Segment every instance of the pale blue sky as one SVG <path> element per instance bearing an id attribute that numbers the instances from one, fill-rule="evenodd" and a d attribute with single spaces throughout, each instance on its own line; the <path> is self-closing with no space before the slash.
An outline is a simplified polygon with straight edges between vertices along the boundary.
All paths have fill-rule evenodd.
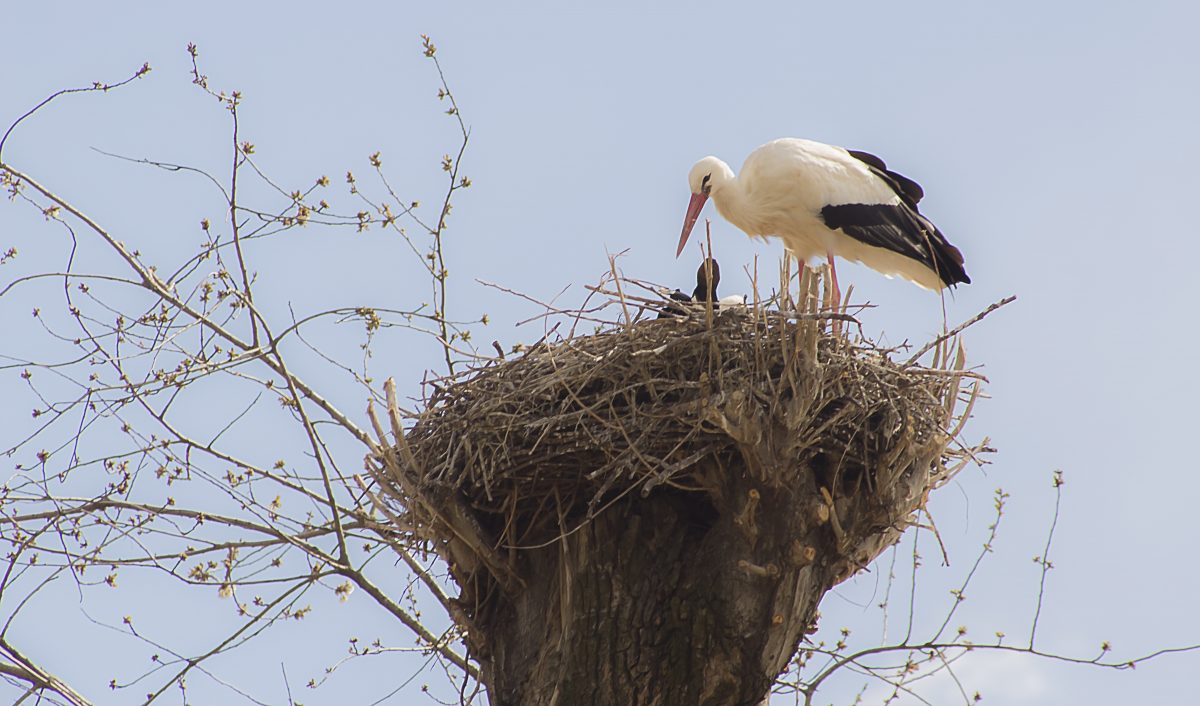
<path id="1" fill-rule="evenodd" d="M 1041 630 L 1042 646 L 1087 655 L 1105 638 L 1130 657 L 1155 648 L 1200 641 L 1194 601 L 1200 581 L 1191 552 L 1198 467 L 1192 448 L 1199 386 L 1193 373 L 1200 233 L 1190 217 L 1200 188 L 1200 88 L 1196 6 L 1184 2 L 1109 3 L 1020 1 L 1003 3 L 623 3 L 411 7 L 394 3 L 6 4 L 0 88 L 0 122 L 6 125 L 54 89 L 121 77 L 147 60 L 155 69 L 145 81 L 117 94 L 63 100 L 14 133 L 4 158 L 74 201 L 146 253 L 172 257 L 199 242 L 195 222 L 215 211 L 201 185 L 105 158 L 90 148 L 220 170 L 228 159 L 225 114 L 189 84 L 186 43 L 195 42 L 214 86 L 243 90 L 242 134 L 257 145 L 259 162 L 292 189 L 329 173 L 338 188 L 346 168 L 367 173 L 366 155 L 380 149 L 398 188 L 432 202 L 442 187 L 436 163 L 453 140 L 453 124 L 438 112 L 433 69 L 420 55 L 418 33 L 430 33 L 473 135 L 464 170 L 475 183 L 457 204 L 447 242 L 457 310 L 464 317 L 487 311 L 493 322 L 484 335 L 506 343 L 539 338 L 541 329 L 511 326 L 536 310 L 471 284 L 478 277 L 546 299 L 607 269 L 605 253 L 627 250 L 626 273 L 679 286 L 691 280 L 696 262 L 672 257 L 687 199 L 686 172 L 696 158 L 715 153 L 736 168 L 754 146 L 780 136 L 806 137 L 875 153 L 926 187 L 923 209 L 964 253 L 972 281 L 947 302 L 951 324 L 1012 293 L 1020 300 L 970 332 L 967 351 L 992 382 L 971 428 L 1000 449 L 986 473 L 970 468 L 936 498 L 933 509 L 955 562 L 943 580 L 949 584 L 976 552 L 996 485 L 1013 494 L 998 548 L 978 577 L 963 619 L 981 641 L 997 629 L 1024 634 L 1036 589 L 1036 566 L 1052 503 L 1050 471 L 1062 468 L 1068 481 Z M 373 232 L 363 237 L 309 235 L 261 266 L 264 295 L 304 311 L 328 305 L 408 306 L 425 294 L 398 265 L 404 253 L 393 238 Z M 977 656 L 969 672 L 988 703 L 1178 703 L 1193 691 L 1200 655 L 1189 653 L 1121 673 Z M 72 635 L 90 645 L 104 633 L 85 627 L 71 591 L 57 605 L 40 605 L 44 622 L 21 630 L 27 648 L 101 704 L 124 642 L 105 643 L 103 654 L 80 655 Z M 865 330 L 890 342 L 923 340 L 942 325 L 936 296 L 848 264 L 839 272 L 874 309 L 864 316 Z M 0 249 L 20 247 L 24 269 L 59 262 L 37 213 L 0 205 Z M 780 244 L 751 242 L 708 209 L 728 291 L 746 284 L 733 274 L 754 257 L 772 263 Z M 870 576 L 840 590 L 823 605 L 826 627 L 861 622 L 875 582 Z M 278 639 L 341 642 L 346 622 L 381 620 L 364 602 L 353 600 L 311 628 Z M 277 657 L 264 655 L 231 668 L 275 703 L 284 701 Z M 375 368 L 411 384 L 435 358 L 397 343 Z M 367 703 L 388 690 L 345 680 L 332 691 L 303 693 L 304 703 Z M 287 668 L 297 686 L 327 663 L 338 647 L 318 658 L 302 649 Z M 31 299 L 0 307 L 5 329 L 24 326 Z M 122 608 L 98 598 L 85 607 L 109 620 Z M 0 411 L 25 423 L 29 405 L 22 399 Z M 360 390 L 340 390 L 346 409 L 362 409 Z M 401 657 L 394 665 L 373 675 L 409 674 Z M 585 293 L 576 285 L 561 300 L 577 304 Z M 854 682 L 829 697 L 849 702 Z"/>

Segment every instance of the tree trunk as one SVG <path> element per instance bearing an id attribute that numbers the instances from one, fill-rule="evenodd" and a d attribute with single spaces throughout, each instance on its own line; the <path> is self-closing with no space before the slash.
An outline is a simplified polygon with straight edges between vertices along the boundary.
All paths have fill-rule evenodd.
<path id="1" fill-rule="evenodd" d="M 809 482 L 775 488 L 750 479 L 743 464 L 711 465 L 707 478 L 721 479 L 718 492 L 705 494 L 667 490 L 616 504 L 555 545 L 520 552 L 519 573 L 531 582 L 514 596 L 498 596 L 475 621 L 485 637 L 479 656 L 493 706 L 656 705 L 752 706 L 763 702 L 776 676 L 785 669 L 804 635 L 815 630 L 818 604 L 828 589 L 868 562 L 897 536 L 886 523 L 863 538 L 864 524 L 839 520 L 840 532 L 857 534 L 858 551 L 841 551 L 830 511 L 812 473 L 787 473 L 791 478 L 809 478 Z"/>
<path id="2" fill-rule="evenodd" d="M 824 562 L 810 563 L 802 548 L 827 540 L 817 512 L 795 512 L 802 504 L 793 488 L 763 488 L 734 471 L 724 485 L 724 496 L 715 506 L 704 497 L 677 491 L 659 491 L 644 499 L 619 503 L 557 545 L 523 553 L 521 574 L 535 579 L 511 601 L 500 601 L 480 622 L 487 625 L 491 649 L 484 678 L 495 706 L 549 706 L 553 704 L 674 704 L 749 705 L 759 703 L 813 621 L 817 604 L 830 584 L 831 570 Z M 760 493 L 756 517 L 737 522 L 753 488 Z"/>

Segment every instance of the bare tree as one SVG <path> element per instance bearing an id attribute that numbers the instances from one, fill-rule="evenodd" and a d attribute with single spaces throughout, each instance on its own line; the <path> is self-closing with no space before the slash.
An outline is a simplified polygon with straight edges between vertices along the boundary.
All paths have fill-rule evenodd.
<path id="1" fill-rule="evenodd" d="M 449 315 L 444 238 L 455 199 L 472 182 L 460 169 L 471 137 L 428 38 L 423 39 L 456 140 L 442 161 L 442 197 L 430 208 L 394 190 L 378 153 L 370 156 L 370 187 L 347 171 L 342 200 L 327 195 L 333 180 L 321 175 L 303 189 L 286 188 L 256 162 L 256 146 L 239 131 L 240 93 L 212 88 L 191 45 L 193 82 L 229 114 L 228 166 L 223 175 L 163 161 L 132 159 L 147 168 L 199 178 L 220 214 L 193 226 L 200 247 L 176 262 L 144 257 L 131 234 L 113 232 L 29 169 L 5 161 L 5 143 L 52 102 L 121 89 L 151 71 L 147 64 L 125 80 L 57 92 L 16 120 L 0 139 L 0 179 L 14 205 L 35 208 L 63 238 L 62 268 L 19 272 L 19 248 L 5 244 L 0 264 L 18 273 L 0 282 L 0 306 L 31 288 L 45 301 L 31 312 L 41 337 L 6 342 L 0 369 L 20 376 L 35 402 L 32 428 L 2 444 L 16 469 L 0 492 L 0 535 L 9 559 L 1 580 L 0 673 L 26 698 L 87 705 L 91 698 L 55 676 L 55 659 L 33 655 L 13 638 L 29 606 L 64 581 L 83 594 L 165 577 L 194 594 L 226 598 L 229 628 L 211 640 L 183 639 L 168 626 L 146 631 L 134 610 L 114 627 L 153 652 L 148 668 L 130 667 L 108 687 L 151 703 L 177 691 L 186 702 L 190 680 L 203 678 L 257 704 L 272 700 L 222 677 L 219 661 L 280 625 L 311 618 L 314 594 L 365 595 L 375 610 L 411 631 L 412 645 L 350 642 L 347 660 L 409 649 L 423 654 L 458 703 L 507 703 L 757 703 L 772 688 L 809 703 L 833 675 L 856 672 L 906 695 L 928 674 L 950 670 L 963 653 L 985 648 L 1042 654 L 1034 643 L 976 645 L 951 626 L 957 600 L 935 634 L 854 649 L 847 640 L 810 642 L 821 596 L 893 545 L 907 527 L 934 530 L 921 514 L 928 493 L 989 449 L 961 439 L 983 379 L 967 368 L 954 329 L 904 361 L 863 341 L 828 333 L 824 322 L 854 317 L 827 306 L 812 272 L 784 273 L 774 291 L 743 314 L 703 309 L 664 323 L 645 320 L 658 301 L 629 290 L 654 286 L 621 276 L 615 263 L 579 310 L 546 309 L 546 337 L 523 350 L 478 352 L 471 331 L 488 317 Z M 357 232 L 380 228 L 406 243 L 412 269 L 430 283 L 427 302 L 404 309 L 352 306 L 300 313 L 261 296 L 266 253 L 297 231 Z M 442 360 L 412 410 L 371 372 L 373 344 L 381 332 L 411 332 Z M 319 363 L 331 368 L 373 405 L 369 415 L 346 410 L 306 372 Z M 349 364 L 309 338 L 311 330 L 330 324 L 356 332 L 360 360 Z M 1087 663 L 1129 667 L 1139 659 L 1108 660 L 1106 647 Z M 593 321 L 599 332 L 575 331 Z"/>
<path id="2" fill-rule="evenodd" d="M 6 456 L 22 459 L 3 491 L 3 538 L 10 546 L 10 563 L 0 585 L 12 624 L 25 602 L 60 576 L 84 588 L 118 585 L 133 570 L 150 570 L 227 597 L 240 620 L 233 630 L 201 652 L 163 651 L 147 674 L 112 683 L 115 689 L 151 683 L 148 702 L 205 670 L 207 663 L 279 622 L 305 618 L 309 593 L 320 586 L 344 597 L 359 589 L 414 633 L 421 650 L 468 678 L 475 668 L 454 647 L 457 631 L 426 627 L 413 608 L 422 595 L 446 598 L 429 559 L 402 551 L 411 579 L 381 587 L 399 545 L 379 542 L 346 463 L 368 436 L 354 420 L 293 369 L 306 353 L 322 359 L 322 351 L 307 345 L 305 333 L 323 321 L 358 322 L 364 358 L 359 366 L 335 365 L 370 394 L 370 341 L 383 328 L 411 329 L 439 342 L 451 370 L 455 347 L 469 342 L 469 328 L 445 315 L 447 275 L 441 243 L 454 197 L 471 183 L 458 169 L 469 137 L 445 82 L 438 92 L 460 129 L 460 143 L 441 163 L 446 185 L 442 202 L 424 210 L 390 190 L 378 153 L 369 159 L 384 198 L 373 201 L 347 172 L 350 196 L 359 203 L 341 210 L 321 198 L 332 181 L 323 175 L 303 190 L 284 190 L 257 166 L 254 145 L 239 132 L 240 93 L 211 89 L 192 45 L 193 82 L 225 108 L 230 119 L 229 168 L 224 177 L 182 165 L 138 159 L 148 167 L 198 175 L 219 197 L 221 218 L 199 222 L 200 248 L 180 263 L 155 263 L 31 174 L 3 161 L 3 183 L 12 201 L 31 205 L 66 234 L 67 257 L 62 271 L 22 274 L 5 283 L 0 298 L 49 281 L 61 288 L 62 301 L 32 311 L 46 335 L 29 356 L 8 354 L 4 369 L 17 371 L 38 403 L 33 432 L 6 445 Z M 355 232 L 381 227 L 404 239 L 431 285 L 430 303 L 408 310 L 356 307 L 313 312 L 265 311 L 256 301 L 255 253 L 302 227 Z M 247 426 L 299 429 L 304 460 L 287 462 L 285 450 L 261 446 L 249 457 L 224 440 Z M 4 672 L 76 704 L 85 701 L 7 642 L 7 628 L 0 639 L 12 666 Z M 252 403 L 226 417 L 196 419 L 194 399 L 239 396 L 249 389 Z M 50 103 L 80 93 L 112 91 L 148 74 L 148 64 L 124 81 L 57 92 L 11 125 L 0 148 L 22 124 Z M 102 243 L 117 261 L 74 257 L 88 239 Z M 254 188 L 274 196 L 263 206 L 247 205 L 242 194 Z M 436 64 L 435 47 L 426 40 L 425 52 Z M 124 628 L 140 635 L 132 616 Z"/>

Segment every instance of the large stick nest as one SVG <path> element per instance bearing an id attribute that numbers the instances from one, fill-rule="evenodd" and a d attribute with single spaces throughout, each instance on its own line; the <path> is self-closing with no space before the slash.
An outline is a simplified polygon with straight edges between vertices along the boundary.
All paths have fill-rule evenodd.
<path id="1" fill-rule="evenodd" d="M 515 358 L 495 361 L 435 387 L 419 419 L 396 448 L 384 450 L 375 474 L 393 500 L 403 527 L 437 547 L 449 561 L 472 575 L 481 561 L 502 585 L 512 568 L 501 556 L 516 548 L 545 546 L 619 500 L 665 487 L 687 492 L 715 492 L 709 468 L 734 466 L 769 487 L 807 485 L 825 497 L 837 525 L 837 501 L 869 501 L 891 529 L 887 542 L 906 526 L 930 489 L 947 480 L 971 452 L 955 442 L 955 407 L 960 398 L 972 403 L 978 387 L 964 395 L 961 349 L 955 365 L 947 367 L 952 341 L 941 342 L 932 368 L 892 361 L 895 351 L 878 348 L 867 340 L 829 334 L 829 319 L 818 314 L 816 278 L 804 276 L 800 305 L 787 296 L 773 304 L 720 311 L 699 308 L 686 317 L 629 321 L 629 307 L 648 302 L 620 294 L 626 320 L 593 334 L 543 342 Z M 873 558 L 866 554 L 849 559 L 853 564 Z"/>

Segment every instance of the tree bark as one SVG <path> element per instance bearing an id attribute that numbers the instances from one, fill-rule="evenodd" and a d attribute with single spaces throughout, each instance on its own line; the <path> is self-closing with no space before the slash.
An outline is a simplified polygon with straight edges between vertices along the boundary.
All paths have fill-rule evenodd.
<path id="1" fill-rule="evenodd" d="M 474 640 L 493 706 L 674 705 L 749 706 L 763 702 L 776 676 L 785 669 L 805 634 L 815 629 L 818 603 L 829 588 L 864 565 L 895 538 L 890 510 L 840 503 L 841 511 L 860 511 L 858 519 L 830 521 L 833 511 L 810 468 L 779 475 L 801 481 L 789 486 L 770 486 L 751 477 L 744 463 L 711 464 L 705 475 L 714 485 L 705 493 L 665 489 L 616 503 L 575 532 L 551 546 L 519 552 L 518 573 L 530 582 L 514 595 L 494 594 L 473 620 L 486 640 Z"/>

